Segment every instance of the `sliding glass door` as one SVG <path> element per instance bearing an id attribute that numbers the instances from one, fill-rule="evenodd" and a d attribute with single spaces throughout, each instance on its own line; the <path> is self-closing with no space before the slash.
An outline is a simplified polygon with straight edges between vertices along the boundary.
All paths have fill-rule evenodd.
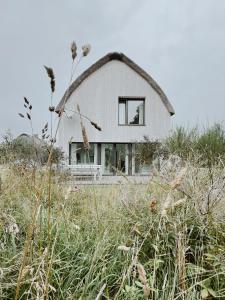
<path id="1" fill-rule="evenodd" d="M 117 173 L 123 173 L 128 174 L 128 159 L 127 144 L 116 144 L 115 150 L 116 162 L 115 160 L 116 169 Z"/>
<path id="2" fill-rule="evenodd" d="M 129 159 L 128 152 L 128 145 L 126 144 L 115 144 L 112 143 L 108 144 L 102 144 L 101 159 L 101 163 L 103 167 L 103 174 L 109 175 L 122 174 L 120 173 L 128 174 L 128 169 L 129 165 L 128 160 Z"/>
<path id="3" fill-rule="evenodd" d="M 114 173 L 114 144 L 102 144 L 101 159 L 101 163 L 103 167 L 103 174 L 109 175 L 113 175 Z"/>
<path id="4" fill-rule="evenodd" d="M 70 146 L 70 150 L 69 163 L 73 165 L 74 164 L 82 165 L 83 164 L 98 164 L 102 166 L 102 170 L 103 174 L 108 175 L 119 175 L 126 174 L 124 175 L 144 174 L 149 172 L 149 161 L 143 160 L 142 149 L 141 145 L 130 144 L 120 143 L 107 143 L 103 144 L 99 143 L 90 143 L 90 151 L 85 150 L 82 143 L 71 143 Z"/>

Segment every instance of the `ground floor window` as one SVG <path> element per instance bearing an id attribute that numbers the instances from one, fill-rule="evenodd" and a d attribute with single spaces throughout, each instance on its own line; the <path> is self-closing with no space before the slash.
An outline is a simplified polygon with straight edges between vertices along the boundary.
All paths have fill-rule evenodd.
<path id="1" fill-rule="evenodd" d="M 87 150 L 84 148 L 83 143 L 72 143 L 70 146 L 70 164 L 94 164 L 95 162 L 95 146 L 94 144 L 90 144 L 90 148 L 91 149 Z"/>
<path id="2" fill-rule="evenodd" d="M 109 144 L 102 144 L 101 147 L 101 162 L 103 169 L 104 174 L 112 174 L 110 175 L 122 173 L 129 175 L 128 162 L 128 144 L 115 144 L 111 143 Z"/>
<path id="3" fill-rule="evenodd" d="M 152 160 L 152 156 L 148 154 L 148 148 L 146 148 L 145 144 L 113 143 L 90 143 L 90 148 L 88 151 L 83 148 L 83 143 L 71 143 L 70 148 L 69 163 L 82 165 L 83 164 L 92 164 L 101 165 L 102 170 L 103 174 L 108 175 L 119 175 L 124 174 L 128 175 L 143 174 L 149 174 L 150 172 Z"/>

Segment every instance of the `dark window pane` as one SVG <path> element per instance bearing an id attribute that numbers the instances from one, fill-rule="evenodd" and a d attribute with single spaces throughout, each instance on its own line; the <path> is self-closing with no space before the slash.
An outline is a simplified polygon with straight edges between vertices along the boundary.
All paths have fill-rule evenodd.
<path id="1" fill-rule="evenodd" d="M 143 125 L 144 123 L 144 101 L 142 100 L 129 100 L 128 103 L 128 124 L 136 124 Z"/>
<path id="2" fill-rule="evenodd" d="M 126 158 L 127 152 L 126 154 L 127 145 L 125 144 L 116 144 L 116 168 L 121 172 L 125 173 L 126 169 Z"/>
<path id="3" fill-rule="evenodd" d="M 113 172 L 113 144 L 103 144 L 103 147 L 102 147 L 104 150 L 103 154 L 104 156 L 103 161 L 104 159 L 104 173 L 107 174 L 112 174 Z"/>

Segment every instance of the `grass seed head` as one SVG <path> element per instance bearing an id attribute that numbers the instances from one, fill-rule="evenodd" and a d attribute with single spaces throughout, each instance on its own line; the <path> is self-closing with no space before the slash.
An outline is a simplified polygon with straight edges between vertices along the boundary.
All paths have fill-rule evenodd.
<path id="1" fill-rule="evenodd" d="M 140 231 L 139 227 L 140 223 L 139 225 L 138 223 L 134 225 L 132 229 L 132 233 L 133 233 L 137 235 L 142 236 L 141 232 Z"/>
<path id="2" fill-rule="evenodd" d="M 149 208 L 151 212 L 156 212 L 157 210 L 157 203 L 156 199 L 153 199 L 150 201 Z"/>
<path id="3" fill-rule="evenodd" d="M 83 56 L 87 56 L 89 53 L 91 49 L 91 45 L 90 44 L 86 44 L 82 46 Z"/>
<path id="4" fill-rule="evenodd" d="M 51 138 L 50 141 L 52 144 L 56 143 L 56 138 Z M 45 137 L 48 138 L 48 136 Z"/>
<path id="5" fill-rule="evenodd" d="M 187 199 L 187 196 L 185 196 L 185 197 L 180 199 L 174 203 L 173 202 L 172 208 L 180 207 L 181 206 L 185 203 L 186 203 Z"/>
<path id="6" fill-rule="evenodd" d="M 71 45 L 71 49 L 72 57 L 73 61 L 76 57 L 77 55 L 77 47 L 75 41 L 73 41 Z"/>
<path id="7" fill-rule="evenodd" d="M 55 107 L 53 106 L 49 106 L 49 110 L 50 112 L 54 112 L 55 111 Z"/>
<path id="8" fill-rule="evenodd" d="M 55 91 L 55 80 L 51 80 L 50 83 L 52 93 L 53 92 Z"/>
<path id="9" fill-rule="evenodd" d="M 89 150 L 90 148 L 90 146 L 87 134 L 86 129 L 82 122 L 81 123 L 81 127 L 83 140 L 84 148 L 85 150 Z"/>
<path id="10" fill-rule="evenodd" d="M 54 74 L 53 69 L 46 66 L 44 66 L 45 69 L 49 78 L 50 78 L 50 83 L 52 94 L 55 90 L 55 78 Z"/>
<path id="11" fill-rule="evenodd" d="M 170 185 L 172 189 L 176 189 L 177 187 L 181 185 L 182 182 L 187 171 L 187 168 L 186 167 L 182 169 L 181 170 L 178 174 L 178 175 L 170 184 Z"/>
<path id="12" fill-rule="evenodd" d="M 164 217 L 168 216 L 167 215 L 168 210 L 172 207 L 173 199 L 172 195 L 170 194 L 172 193 L 168 193 L 165 201 L 163 204 L 161 211 L 161 215 Z"/>
<path id="13" fill-rule="evenodd" d="M 25 96 L 24 98 L 24 102 L 28 105 L 29 105 L 29 102 Z"/>
<path id="14" fill-rule="evenodd" d="M 92 121 L 90 122 L 92 126 L 94 126 L 97 130 L 102 131 L 102 130 L 100 126 L 98 126 L 98 124 Z"/>
<path id="15" fill-rule="evenodd" d="M 145 285 L 147 284 L 147 281 L 146 272 L 143 265 L 140 263 L 137 264 L 137 269 L 139 276 L 139 278 L 142 284 Z"/>
<path id="16" fill-rule="evenodd" d="M 55 79 L 54 73 L 52 68 L 45 66 L 44 67 L 46 70 L 48 77 L 53 80 Z"/>
<path id="17" fill-rule="evenodd" d="M 149 297 L 151 292 L 151 291 L 148 285 L 147 284 L 143 286 L 143 290 L 144 294 L 145 297 Z"/>
<path id="18" fill-rule="evenodd" d="M 120 247 L 119 245 L 117 249 L 122 251 L 127 252 L 132 248 L 130 247 L 128 247 L 124 245 L 120 245 Z"/>
<path id="19" fill-rule="evenodd" d="M 28 119 L 31 120 L 31 115 L 28 113 L 26 113 Z"/>

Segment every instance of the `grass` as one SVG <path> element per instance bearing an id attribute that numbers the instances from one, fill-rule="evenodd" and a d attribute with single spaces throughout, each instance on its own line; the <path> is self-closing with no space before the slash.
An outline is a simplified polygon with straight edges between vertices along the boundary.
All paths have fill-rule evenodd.
<path id="1" fill-rule="evenodd" d="M 184 177 L 180 179 L 178 170 L 164 174 L 163 179 L 159 174 L 147 185 L 139 185 L 128 184 L 103 187 L 81 187 L 70 193 L 58 174 L 53 176 L 51 218 L 51 232 L 49 241 L 48 226 L 48 188 L 45 182 L 45 174 L 41 173 L 36 174 L 36 182 L 34 187 L 32 173 L 28 170 L 9 169 L 4 178 L 0 198 L 1 220 L 0 234 L 1 238 L 0 265 L 0 299 L 14 299 L 19 271 L 30 224 L 34 223 L 30 245 L 22 272 L 19 293 L 19 299 L 84 299 L 167 299 L 225 299 L 225 242 L 223 168 L 215 168 L 208 173 L 207 169 L 188 167 Z M 167 196 L 171 195 L 166 210 L 166 214 L 162 214 Z M 32 214 L 38 202 L 37 213 L 34 222 Z M 179 199 L 187 199 L 178 205 L 174 205 Z M 48 291 L 46 294 L 46 279 L 47 278 Z M 212 185 L 212 175 L 214 180 Z"/>

